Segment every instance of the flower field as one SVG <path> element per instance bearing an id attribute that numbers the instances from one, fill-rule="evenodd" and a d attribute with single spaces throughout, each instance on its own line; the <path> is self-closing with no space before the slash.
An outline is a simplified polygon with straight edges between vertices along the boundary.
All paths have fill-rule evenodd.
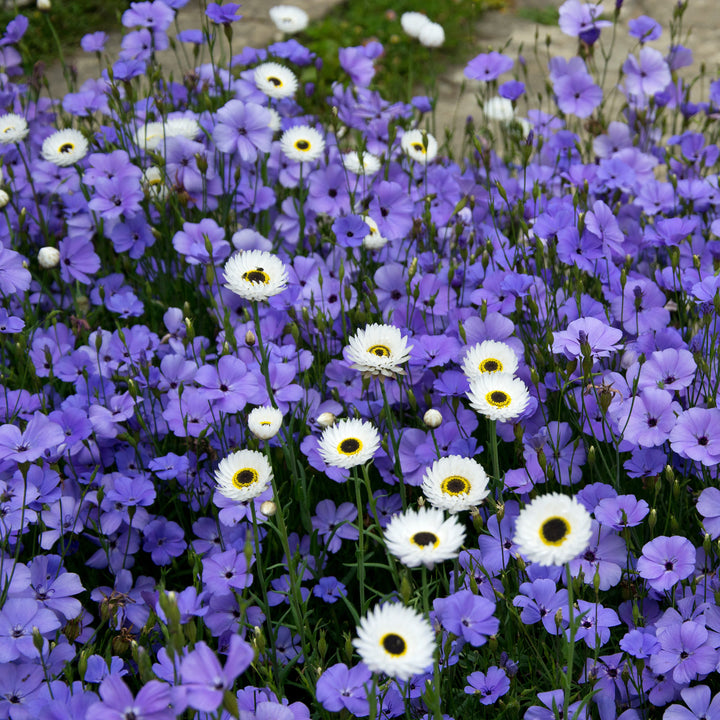
<path id="1" fill-rule="evenodd" d="M 720 412 L 717 402 L 720 379 L 720 79 L 688 80 L 694 54 L 681 30 L 686 3 L 678 3 L 671 26 L 624 14 L 622 0 L 607 7 L 568 0 L 560 7 L 559 27 L 578 41 L 576 57 L 547 57 L 547 95 L 532 98 L 523 81 L 524 62 L 493 49 L 476 55 L 463 71 L 479 107 L 467 124 L 463 157 L 449 157 L 450 139 L 434 135 L 434 90 L 407 103 L 382 98 L 373 77 L 391 50 L 375 42 L 339 50 L 340 76 L 325 77 L 322 61 L 292 37 L 308 23 L 303 11 L 284 5 L 269 11 L 285 39 L 265 49 L 237 47 L 238 4 L 207 4 L 202 27 L 175 35 L 172 25 L 182 0 L 131 3 L 120 57 L 107 57 L 104 32 L 84 36 L 82 50 L 97 56 L 101 73 L 55 103 L 21 70 L 20 43 L 29 23 L 18 15 L 0 37 L 0 354 L 0 720 L 324 720 L 357 718 L 565 720 L 720 719 Z M 413 11 L 389 21 L 432 52 L 444 42 L 443 27 Z M 607 83 L 616 35 L 635 41 L 616 83 Z M 155 54 L 172 46 L 187 60 L 182 77 L 167 75 Z M 194 66 L 201 46 L 211 62 Z"/>

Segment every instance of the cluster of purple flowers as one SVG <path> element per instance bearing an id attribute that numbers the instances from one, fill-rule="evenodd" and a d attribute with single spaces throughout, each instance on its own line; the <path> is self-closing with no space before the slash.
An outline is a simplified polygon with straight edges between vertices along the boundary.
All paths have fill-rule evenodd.
<path id="1" fill-rule="evenodd" d="M 664 710 L 664 717 L 720 717 L 709 678 L 720 665 L 719 556 L 720 519 L 718 374 L 720 189 L 716 169 L 720 80 L 712 83 L 707 101 L 693 101 L 679 71 L 691 51 L 675 44 L 666 55 L 646 45 L 663 34 L 655 20 L 635 17 L 627 28 L 642 46 L 623 63 L 623 112 L 604 125 L 605 94 L 587 54 L 608 25 L 597 4 L 567 0 L 559 25 L 582 43 L 582 56 L 549 61 L 555 106 L 504 125 L 507 158 L 473 138 L 476 151 L 461 163 L 427 153 L 426 163 L 403 151 L 402 134 L 424 126 L 429 99 L 390 103 L 371 87 L 380 44 L 340 50 L 340 63 L 351 84 L 333 83 L 328 99 L 328 124 L 310 114 L 305 93 L 266 95 L 254 78 L 259 63 L 278 63 L 276 82 L 322 63 L 295 39 L 234 55 L 227 67 L 200 65 L 181 82 L 162 79 L 155 52 L 170 47 L 168 32 L 181 1 L 132 2 L 119 60 L 57 104 L 26 91 L 16 48 L 28 24 L 18 15 L 0 39 L 4 73 L 0 78 L 0 262 L 2 385 L 0 396 L 0 718 L 72 720 L 233 716 L 248 720 L 304 720 L 323 711 L 387 718 L 503 703 L 529 720 L 553 718 L 563 706 L 577 717 L 634 720 Z M 475 512 L 464 512 L 465 546 L 454 562 L 416 575 L 385 553 L 382 532 L 392 517 L 417 503 L 428 468 L 440 457 L 476 458 L 492 476 L 492 496 Z M 369 671 L 350 644 L 358 618 L 379 600 L 418 605 L 435 628 L 437 665 L 406 680 Z M 514 542 L 515 522 L 530 497 L 554 490 L 573 495 L 593 518 L 590 544 L 563 568 L 528 562 Z M 466 350 L 489 339 L 508 348 L 531 398 L 513 422 L 487 423 L 467 405 Z M 405 375 L 365 379 L 342 354 L 350 335 L 371 323 L 396 325 L 410 340 Z M 320 449 L 323 430 L 341 415 L 370 422 L 383 438 L 370 466 L 333 465 Z M 239 448 L 264 449 L 275 476 L 255 498 L 239 503 L 216 490 L 217 462 Z M 234 252 L 271 252 L 288 271 L 282 290 L 258 301 L 229 289 L 224 265 Z M 515 62 L 492 51 L 473 58 L 464 73 L 488 98 Z M 230 38 L 239 5 L 209 5 L 205 31 L 179 35 L 181 42 L 218 44 Z M 262 443 L 247 422 L 252 407 L 272 405 L 284 415 L 280 432 Z M 501 97 L 513 106 L 524 90 L 519 79 L 502 83 Z M 564 675 L 555 656 L 574 641 L 575 661 Z M 74 135 L 55 135 L 60 118 L 71 119 L 90 149 Z M 274 280 L 261 265 L 240 278 L 256 285 Z M 82 41 L 85 51 L 102 53 L 105 37 L 96 33 Z M 678 134 L 662 135 L 670 119 Z"/>

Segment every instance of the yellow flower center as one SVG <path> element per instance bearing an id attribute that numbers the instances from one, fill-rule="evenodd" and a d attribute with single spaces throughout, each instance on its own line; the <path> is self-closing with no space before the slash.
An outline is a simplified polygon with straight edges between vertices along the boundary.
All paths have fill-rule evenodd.
<path id="1" fill-rule="evenodd" d="M 455 496 L 465 495 L 469 493 L 471 486 L 470 482 L 465 478 L 461 476 L 451 476 L 444 479 L 441 484 L 441 489 L 443 493 Z"/>
<path id="2" fill-rule="evenodd" d="M 235 472 L 232 479 L 232 482 L 235 487 L 242 490 L 248 488 L 259 480 L 259 474 L 257 470 L 253 468 L 242 468 Z"/>
<path id="3" fill-rule="evenodd" d="M 276 87 L 280 87 L 283 85 L 282 80 L 278 78 L 273 76 L 269 76 L 268 78 L 267 76 L 267 81 L 274 85 Z"/>
<path id="4" fill-rule="evenodd" d="M 381 639 L 380 643 L 384 650 L 389 654 L 396 657 L 402 657 L 407 651 L 407 644 L 403 638 L 399 635 L 394 633 L 386 633 Z"/>
<path id="5" fill-rule="evenodd" d="M 358 438 L 344 438 L 339 444 L 337 448 L 340 453 L 347 456 L 357 455 L 362 450 L 363 444 Z"/>
<path id="6" fill-rule="evenodd" d="M 389 357 L 391 353 L 389 348 L 387 346 L 378 344 L 370 347 L 367 352 L 376 356 L 381 357 Z"/>
<path id="7" fill-rule="evenodd" d="M 242 277 L 245 280 L 252 283 L 257 283 L 268 284 L 270 281 L 270 276 L 266 273 L 262 267 L 258 267 L 251 270 L 245 272 Z"/>
<path id="8" fill-rule="evenodd" d="M 503 408 L 509 406 L 511 402 L 511 396 L 502 390 L 494 390 L 487 393 L 485 397 L 486 401 L 491 405 L 498 408 Z"/>
<path id="9" fill-rule="evenodd" d="M 414 534 L 410 539 L 412 543 L 422 548 L 432 545 L 433 548 L 437 547 L 439 543 L 439 538 L 433 533 L 429 531 L 421 531 Z"/>
<path id="10" fill-rule="evenodd" d="M 58 148 L 59 153 L 64 154 L 72 152 L 75 148 L 74 144 L 70 142 L 67 142 L 62 145 Z"/>
<path id="11" fill-rule="evenodd" d="M 559 546 L 563 544 L 570 533 L 571 529 L 569 524 L 565 518 L 554 516 L 545 520 L 540 527 L 540 539 L 544 544 L 554 546 Z"/>
<path id="12" fill-rule="evenodd" d="M 479 364 L 478 368 L 481 373 L 487 372 L 490 373 L 498 372 L 502 372 L 503 368 L 503 365 L 501 361 L 494 358 L 486 358 Z"/>
<path id="13" fill-rule="evenodd" d="M 305 152 L 309 151 L 311 148 L 310 142 L 304 139 L 300 139 L 295 142 L 294 147 L 298 150 Z"/>
<path id="14" fill-rule="evenodd" d="M 412 147 L 415 151 L 425 153 L 425 149 L 421 143 L 413 143 Z"/>

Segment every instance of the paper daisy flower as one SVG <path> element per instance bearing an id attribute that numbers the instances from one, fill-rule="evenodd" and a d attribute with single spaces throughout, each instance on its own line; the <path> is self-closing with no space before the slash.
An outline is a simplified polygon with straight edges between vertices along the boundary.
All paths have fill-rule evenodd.
<path id="1" fill-rule="evenodd" d="M 366 463 L 372 459 L 380 444 L 380 439 L 377 431 L 371 423 L 357 419 L 344 419 L 325 429 L 320 439 L 318 450 L 325 463 L 330 466 L 344 468 L 349 468 Z"/>
<path id="2" fill-rule="evenodd" d="M 86 155 L 88 150 L 88 143 L 85 137 L 80 131 L 72 129 L 64 129 L 54 133 L 43 141 L 41 152 L 43 159 L 61 167 L 67 167 L 76 163 Z"/>
<path id="3" fill-rule="evenodd" d="M 317 130 L 308 126 L 296 126 L 285 131 L 280 140 L 281 148 L 284 154 L 290 159 L 299 162 L 310 162 L 315 160 L 321 156 L 325 147 L 325 142 L 321 133 Z"/>
<path id="4" fill-rule="evenodd" d="M 591 536 L 591 518 L 589 513 L 576 499 L 557 493 L 551 493 L 536 498 L 521 511 L 516 521 L 514 541 L 523 557 L 542 566 L 561 565 L 575 558 L 588 547 Z"/>
<path id="5" fill-rule="evenodd" d="M 309 22 L 309 17 L 307 13 L 299 7 L 288 5 L 279 5 L 272 7 L 269 11 L 270 17 L 277 29 L 284 33 L 293 34 L 301 31 L 305 29 Z"/>
<path id="6" fill-rule="evenodd" d="M 275 436 L 281 427 L 283 415 L 279 409 L 268 406 L 253 408 L 248 417 L 248 427 L 255 437 L 265 440 L 269 439 Z"/>
<path id="7" fill-rule="evenodd" d="M 28 124 L 24 117 L 14 113 L 11 113 L 0 116 L 0 144 L 11 144 L 18 143 L 25 139 L 29 131 Z"/>
<path id="8" fill-rule="evenodd" d="M 424 495 L 433 506 L 453 513 L 477 507 L 489 493 L 488 487 L 488 478 L 482 466 L 473 459 L 454 455 L 436 460 L 431 467 L 427 469 L 423 478 L 422 489 Z"/>
<path id="9" fill-rule="evenodd" d="M 159 150 L 164 144 L 166 139 L 172 137 L 184 137 L 193 141 L 200 134 L 201 130 L 199 123 L 193 118 L 185 118 L 181 117 L 169 119 L 165 122 L 150 122 L 139 127 L 135 133 L 135 142 L 141 149 L 152 150 Z"/>
<path id="10" fill-rule="evenodd" d="M 274 98 L 283 98 L 292 97 L 296 91 L 298 86 L 297 78 L 291 70 L 277 63 L 269 62 L 258 66 L 254 71 L 254 81 L 259 90 L 269 97 Z"/>
<path id="11" fill-rule="evenodd" d="M 483 374 L 501 372 L 514 375 L 518 367 L 518 359 L 513 349 L 508 344 L 492 340 L 487 340 L 470 347 L 463 358 L 462 369 L 470 381 L 478 378 Z"/>
<path id="12" fill-rule="evenodd" d="M 342 160 L 343 166 L 350 172 L 356 175 L 364 175 L 366 176 L 373 175 L 378 172 L 381 166 L 381 162 L 378 157 L 367 152 L 359 153 L 354 150 L 343 155 Z"/>
<path id="13" fill-rule="evenodd" d="M 350 338 L 344 354 L 347 361 L 351 362 L 353 368 L 360 371 L 367 376 L 378 376 L 393 377 L 406 374 L 400 366 L 408 361 L 412 345 L 407 346 L 407 338 L 403 336 L 398 328 L 390 325 L 373 324 L 368 326 L 363 330 L 358 330 L 355 335 Z"/>
<path id="14" fill-rule="evenodd" d="M 371 671 L 381 673 L 402 680 L 406 680 L 415 675 L 424 673 L 432 664 L 436 644 L 434 632 L 429 622 L 417 612 L 400 604 L 386 604 L 381 606 L 377 606 L 362 619 L 357 629 L 357 636 L 353 641 L 354 646 L 363 661 Z"/>
<path id="15" fill-rule="evenodd" d="M 465 537 L 465 531 L 455 516 L 445 519 L 441 509 L 423 507 L 416 511 L 410 510 L 394 516 L 385 528 L 384 535 L 387 550 L 409 568 L 422 565 L 431 568 L 437 563 L 457 556 Z"/>
<path id="16" fill-rule="evenodd" d="M 239 253 L 231 257 L 224 266 L 224 270 L 227 288 L 244 299 L 257 301 L 264 300 L 281 292 L 286 288 L 288 280 L 287 268 L 281 260 L 269 252 L 257 250 L 247 250 Z"/>
<path id="17" fill-rule="evenodd" d="M 364 214 L 362 218 L 369 227 L 371 232 L 363 239 L 363 246 L 368 250 L 374 251 L 382 249 L 387 244 L 388 240 L 380 234 L 378 224 L 370 217 Z"/>
<path id="18" fill-rule="evenodd" d="M 438 145 L 436 139 L 430 134 L 418 129 L 406 131 L 401 140 L 401 146 L 404 152 L 412 159 L 420 163 L 425 164 L 433 160 L 437 156 Z"/>
<path id="19" fill-rule="evenodd" d="M 467 395 L 474 410 L 492 420 L 507 422 L 519 416 L 527 407 L 530 397 L 527 387 L 522 380 L 504 372 L 485 372 L 478 377 L 470 380 L 470 389 Z"/>
<path id="20" fill-rule="evenodd" d="M 215 473 L 215 478 L 217 483 L 216 490 L 223 495 L 238 502 L 246 502 L 260 495 L 270 486 L 273 476 L 271 466 L 263 453 L 246 449 L 234 453 L 221 460 Z"/>

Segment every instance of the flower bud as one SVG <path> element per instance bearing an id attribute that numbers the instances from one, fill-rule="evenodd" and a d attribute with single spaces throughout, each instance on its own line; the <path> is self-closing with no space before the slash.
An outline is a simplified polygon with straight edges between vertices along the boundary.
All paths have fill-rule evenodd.
<path id="1" fill-rule="evenodd" d="M 260 512 L 267 517 L 272 517 L 277 511 L 277 506 L 275 502 L 268 500 L 262 503 L 260 507 Z"/>
<path id="2" fill-rule="evenodd" d="M 4 190 L 0 189 L 0 208 L 4 208 L 9 202 L 10 198 L 8 193 Z"/>
<path id="3" fill-rule="evenodd" d="M 428 427 L 432 429 L 438 428 L 441 424 L 443 420 L 441 413 L 437 409 L 431 408 L 424 414 L 423 419 L 424 424 Z"/>
<path id="4" fill-rule="evenodd" d="M 326 428 L 331 426 L 335 424 L 336 417 L 333 413 L 329 412 L 324 412 L 317 418 L 317 422 L 321 427 Z"/>
<path id="5" fill-rule="evenodd" d="M 41 268 L 46 269 L 50 269 L 56 267 L 60 261 L 60 254 L 57 248 L 50 246 L 44 246 L 38 252 L 38 262 Z"/>

